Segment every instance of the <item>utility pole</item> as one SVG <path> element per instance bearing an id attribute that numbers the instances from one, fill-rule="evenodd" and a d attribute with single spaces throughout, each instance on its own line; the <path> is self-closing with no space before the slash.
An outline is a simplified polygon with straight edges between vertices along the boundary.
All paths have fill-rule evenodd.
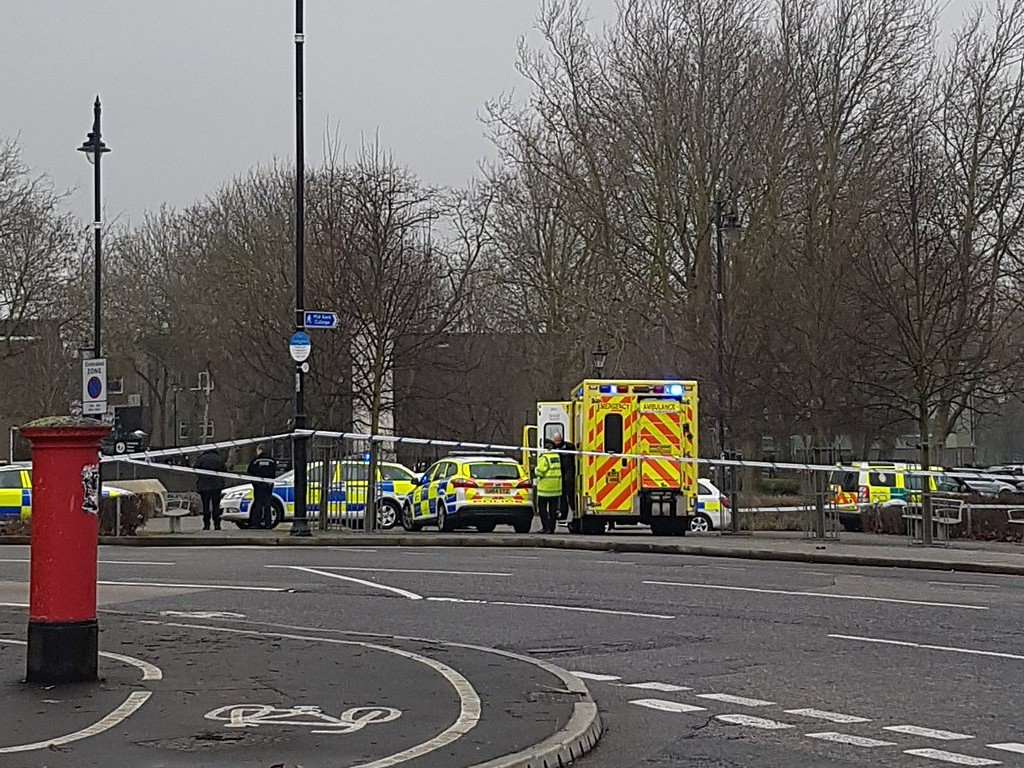
<path id="1" fill-rule="evenodd" d="M 738 215 L 731 209 L 728 214 L 724 213 L 722 199 L 716 198 L 714 205 L 714 221 L 716 240 L 716 287 L 715 291 L 717 335 L 717 424 L 719 455 L 723 459 L 735 459 L 738 455 L 728 450 L 726 445 L 728 392 L 732 389 L 730 381 L 727 385 L 725 367 L 725 353 L 726 333 L 725 326 L 726 308 L 725 285 L 724 230 L 733 231 L 739 229 Z M 738 467 L 721 465 L 721 482 L 722 490 L 730 495 L 732 504 L 732 514 L 731 527 L 733 533 L 739 533 L 738 478 Z"/>
<path id="2" fill-rule="evenodd" d="M 295 250 L 295 332 L 304 332 L 304 245 L 305 223 L 304 196 L 305 189 L 304 136 L 304 102 L 303 85 L 304 77 L 303 54 L 304 39 L 303 22 L 303 0 L 295 0 L 295 123 L 296 129 Z M 291 536 L 307 537 L 311 535 L 307 517 L 307 437 L 297 432 L 306 428 L 306 417 L 304 403 L 304 376 L 309 364 L 304 361 L 295 361 L 295 384 L 292 446 L 294 478 L 294 514 Z"/>

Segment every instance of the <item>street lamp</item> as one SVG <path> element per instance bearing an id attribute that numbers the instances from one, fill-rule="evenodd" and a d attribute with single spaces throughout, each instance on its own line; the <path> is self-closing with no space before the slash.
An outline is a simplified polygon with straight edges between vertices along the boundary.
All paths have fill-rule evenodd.
<path id="1" fill-rule="evenodd" d="M 78 150 L 84 153 L 94 168 L 94 219 L 93 223 L 94 235 L 94 330 L 93 357 L 102 357 L 101 338 L 101 240 L 102 219 L 101 212 L 101 161 L 102 155 L 112 150 L 102 141 L 101 130 L 101 103 L 98 94 L 94 104 L 94 117 L 92 130 Z"/>
<path id="2" fill-rule="evenodd" d="M 601 378 L 607 361 L 608 353 L 602 345 L 599 346 L 591 352 L 593 369 L 597 378 Z"/>
<path id="3" fill-rule="evenodd" d="M 304 71 L 303 52 L 304 40 L 303 17 L 303 0 L 295 0 L 295 79 L 296 177 L 295 203 L 296 207 L 295 254 L 295 328 L 297 332 L 304 330 L 304 250 L 305 218 L 304 195 L 305 190 L 304 165 L 304 93 L 303 89 Z M 297 433 L 306 428 L 306 416 L 304 406 L 304 376 L 308 368 L 308 363 L 304 361 L 295 361 L 295 379 L 292 448 L 294 475 L 294 512 L 291 536 L 307 537 L 311 536 L 307 515 L 307 437 Z"/>
<path id="4" fill-rule="evenodd" d="M 727 420 L 726 411 L 726 392 L 732 390 L 731 381 L 727 387 L 725 372 L 725 348 L 726 338 L 725 321 L 726 315 L 724 233 L 737 231 L 740 227 L 739 218 L 734 208 L 725 211 L 722 199 L 716 199 L 714 206 L 714 223 L 716 234 L 716 272 L 717 368 L 717 399 L 718 421 L 717 428 L 720 458 L 731 456 L 726 449 Z M 739 510 L 737 501 L 736 466 L 721 466 L 721 485 L 723 490 L 730 495 L 732 504 L 731 528 L 733 533 L 739 533 Z"/>

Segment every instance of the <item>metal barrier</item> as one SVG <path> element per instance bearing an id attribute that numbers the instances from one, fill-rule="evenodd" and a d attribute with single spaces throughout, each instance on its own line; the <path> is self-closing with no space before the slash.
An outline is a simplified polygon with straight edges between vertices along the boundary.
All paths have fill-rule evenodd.
<path id="1" fill-rule="evenodd" d="M 802 494 L 805 500 L 804 529 L 805 538 L 823 540 L 839 540 L 841 527 L 835 496 L 830 486 L 830 475 L 819 471 L 807 471 L 802 474 Z M 836 450 L 831 447 L 813 448 L 813 461 L 817 464 L 833 464 L 836 460 Z"/>

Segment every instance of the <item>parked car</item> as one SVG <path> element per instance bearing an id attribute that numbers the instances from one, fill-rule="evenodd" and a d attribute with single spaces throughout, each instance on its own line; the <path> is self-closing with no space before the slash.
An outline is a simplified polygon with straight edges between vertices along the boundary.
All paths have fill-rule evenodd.
<path id="1" fill-rule="evenodd" d="M 697 507 L 694 515 L 690 520 L 689 528 L 691 532 L 700 533 L 715 530 L 722 530 L 731 526 L 731 513 L 729 501 L 711 481 L 705 478 L 698 478 L 698 487 Z"/>
<path id="2" fill-rule="evenodd" d="M 1018 486 L 995 475 L 969 472 L 962 470 L 949 470 L 956 473 L 956 476 L 944 476 L 940 478 L 940 492 L 955 493 L 972 493 L 983 496 L 1002 497 L 1018 493 Z"/>
<path id="3" fill-rule="evenodd" d="M 1024 465 L 1001 465 L 988 468 L 987 473 L 999 478 L 1001 480 L 1014 485 L 1019 492 L 1024 492 Z"/>

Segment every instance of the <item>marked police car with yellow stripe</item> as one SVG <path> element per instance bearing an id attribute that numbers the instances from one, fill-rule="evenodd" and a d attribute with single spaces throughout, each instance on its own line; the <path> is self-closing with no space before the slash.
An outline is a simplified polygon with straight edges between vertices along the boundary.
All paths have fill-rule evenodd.
<path id="1" fill-rule="evenodd" d="M 0 522 L 14 520 L 28 521 L 31 516 L 32 494 L 32 469 L 30 463 L 21 463 L 0 466 Z M 102 489 L 104 498 L 114 498 L 134 495 L 129 491 L 104 483 Z"/>
<path id="2" fill-rule="evenodd" d="M 327 496 L 327 516 L 333 519 L 362 520 L 365 514 L 369 465 L 367 461 L 357 460 L 333 461 Z M 417 476 L 413 471 L 398 463 L 380 462 L 377 468 L 377 526 L 384 529 L 393 528 L 398 522 L 403 502 L 416 486 Z M 224 489 L 220 505 L 222 520 L 232 522 L 242 529 L 249 528 L 249 514 L 253 496 L 253 484 L 244 484 Z M 294 472 L 290 471 L 275 478 L 271 502 L 273 511 L 271 529 L 294 516 Z M 313 462 L 308 465 L 307 498 L 307 515 L 311 518 L 318 518 L 321 505 L 323 474 L 323 462 Z"/>
<path id="3" fill-rule="evenodd" d="M 511 525 L 517 533 L 529 533 L 534 512 L 531 496 L 532 483 L 520 463 L 510 458 L 481 455 L 477 456 L 451 456 L 434 463 L 421 478 L 418 485 L 403 505 L 401 521 L 405 530 L 418 531 L 426 524 L 436 525 L 439 530 L 450 531 L 460 527 L 474 526 L 481 532 L 492 532 L 498 523 Z"/>

